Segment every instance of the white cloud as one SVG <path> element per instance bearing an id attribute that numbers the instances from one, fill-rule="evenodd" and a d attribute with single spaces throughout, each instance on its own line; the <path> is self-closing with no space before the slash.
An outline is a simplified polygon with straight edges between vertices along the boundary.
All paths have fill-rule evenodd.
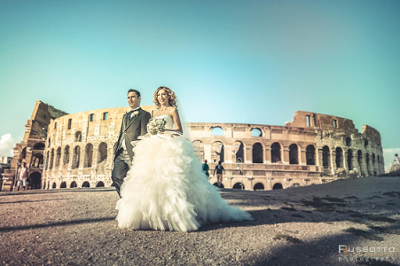
<path id="1" fill-rule="evenodd" d="M 16 142 L 10 133 L 5 133 L 7 134 L 2 135 L 0 141 L 0 157 L 11 156 L 13 156 L 13 147 L 15 146 Z"/>
<path id="2" fill-rule="evenodd" d="M 385 169 L 388 170 L 389 170 L 394 159 L 396 153 L 400 155 L 400 147 L 398 148 L 391 148 L 383 149 L 383 153 L 385 164 Z"/>

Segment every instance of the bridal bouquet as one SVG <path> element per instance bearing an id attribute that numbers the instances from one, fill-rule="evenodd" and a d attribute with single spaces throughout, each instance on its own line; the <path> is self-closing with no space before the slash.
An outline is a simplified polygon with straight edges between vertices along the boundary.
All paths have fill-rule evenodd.
<path id="1" fill-rule="evenodd" d="M 155 135 L 159 132 L 164 132 L 165 130 L 166 120 L 162 118 L 151 118 L 147 126 L 148 133 L 152 134 L 150 135 Z"/>

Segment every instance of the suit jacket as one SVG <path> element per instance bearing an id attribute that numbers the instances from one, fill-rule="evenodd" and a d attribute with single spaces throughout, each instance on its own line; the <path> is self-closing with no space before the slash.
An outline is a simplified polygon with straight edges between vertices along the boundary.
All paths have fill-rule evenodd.
<path id="1" fill-rule="evenodd" d="M 133 148 L 131 142 L 137 140 L 139 136 L 144 136 L 147 132 L 147 125 L 151 117 L 150 113 L 140 108 L 139 110 L 139 114 L 131 119 L 129 122 L 129 113 L 124 114 L 121 125 L 121 127 L 119 136 L 118 141 L 115 146 L 114 153 L 114 161 L 118 151 L 121 147 L 123 139 L 125 138 L 125 143 L 129 156 L 132 161 L 134 155 L 132 150 Z"/>

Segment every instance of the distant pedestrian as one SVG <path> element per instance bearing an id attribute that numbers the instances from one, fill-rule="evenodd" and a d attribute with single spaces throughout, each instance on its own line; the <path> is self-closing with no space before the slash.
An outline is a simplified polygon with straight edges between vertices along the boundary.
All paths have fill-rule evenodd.
<path id="1" fill-rule="evenodd" d="M 26 190 L 26 184 L 28 172 L 28 170 L 24 161 L 21 166 L 18 170 L 17 177 L 18 175 L 18 184 L 17 182 L 18 192 L 22 186 L 23 191 L 24 190 Z"/>
<path id="2" fill-rule="evenodd" d="M 207 164 L 207 160 L 208 159 L 204 160 L 204 164 L 202 165 L 202 169 L 203 171 L 207 176 L 209 179 L 209 165 Z"/>
<path id="3" fill-rule="evenodd" d="M 223 176 L 222 178 L 223 172 L 224 171 L 225 171 L 223 166 L 220 164 L 223 162 L 219 161 L 217 166 L 215 167 L 214 172 L 214 176 L 216 171 L 217 173 L 217 180 L 218 186 L 220 186 L 222 182 Z"/>

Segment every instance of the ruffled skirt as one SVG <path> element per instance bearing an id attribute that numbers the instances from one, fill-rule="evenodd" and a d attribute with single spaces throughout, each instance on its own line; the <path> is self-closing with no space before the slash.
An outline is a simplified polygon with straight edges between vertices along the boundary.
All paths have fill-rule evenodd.
<path id="1" fill-rule="evenodd" d="M 218 188 L 209 183 L 207 177 L 201 169 L 201 162 L 195 157 L 191 143 L 182 137 L 164 139 L 156 135 L 139 142 L 134 149 L 135 155 L 132 166 L 121 188 L 121 198 L 117 203 L 116 209 L 119 211 L 116 219 L 120 228 L 165 230 L 186 232 L 196 230 L 202 225 L 210 223 L 233 221 L 252 220 L 250 215 L 237 207 L 229 206 L 227 202 L 221 198 Z"/>

